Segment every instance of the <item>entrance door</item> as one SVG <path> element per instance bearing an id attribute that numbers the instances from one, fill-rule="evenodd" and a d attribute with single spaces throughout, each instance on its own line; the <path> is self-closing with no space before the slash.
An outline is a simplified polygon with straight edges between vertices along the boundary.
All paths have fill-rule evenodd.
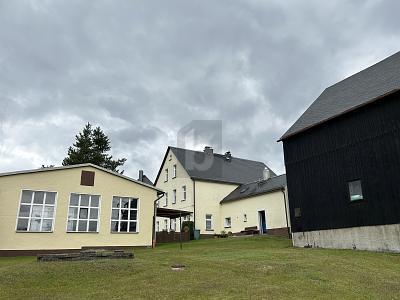
<path id="1" fill-rule="evenodd" d="M 266 234 L 267 232 L 266 219 L 266 215 L 265 210 L 261 210 L 263 211 L 258 211 L 259 219 L 259 224 L 260 234 Z"/>

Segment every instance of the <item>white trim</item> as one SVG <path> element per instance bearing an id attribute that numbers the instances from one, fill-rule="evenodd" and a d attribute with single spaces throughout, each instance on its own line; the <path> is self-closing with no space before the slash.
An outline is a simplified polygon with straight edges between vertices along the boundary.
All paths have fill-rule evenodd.
<path id="1" fill-rule="evenodd" d="M 67 212 L 66 229 L 66 233 L 99 233 L 100 229 L 101 204 L 102 200 L 102 196 L 99 194 L 94 194 L 78 192 L 70 192 L 68 201 Z M 88 216 L 87 220 L 86 231 L 80 231 L 78 230 L 79 226 L 79 222 L 80 218 L 79 217 L 81 205 L 80 206 L 81 199 L 81 195 L 86 195 L 90 196 L 89 199 L 89 205 L 87 206 L 82 206 L 82 208 L 87 208 L 88 210 Z M 77 216 L 77 218 L 72 218 L 73 222 L 75 219 L 77 223 L 76 226 L 76 230 L 74 231 L 69 231 L 68 228 L 69 214 L 69 210 L 71 206 L 71 195 L 74 194 L 79 195 L 78 200 L 78 206 L 73 205 L 73 207 L 78 209 Z M 91 197 L 94 196 L 98 196 L 99 198 L 99 206 L 97 207 L 98 211 L 97 226 L 96 231 L 89 231 L 89 223 L 90 221 L 94 221 L 96 219 L 90 219 L 90 209 L 93 208 L 97 208 L 91 206 Z"/>
<path id="2" fill-rule="evenodd" d="M 112 195 L 111 200 L 111 204 L 110 221 L 109 223 L 110 233 L 117 234 L 121 234 L 127 233 L 134 234 L 138 234 L 140 231 L 139 224 L 140 226 L 140 202 L 141 202 L 139 197 L 128 196 Z M 119 198 L 120 198 L 120 204 L 121 202 L 121 198 L 128 198 L 129 203 L 128 210 L 128 219 L 126 220 L 122 220 L 121 217 L 121 206 L 118 208 L 113 208 L 113 201 L 114 197 Z M 136 221 L 132 220 L 132 222 L 136 222 L 136 231 L 132 232 L 129 231 L 129 225 L 131 221 L 130 218 L 130 211 L 134 211 L 132 210 L 136 210 Z M 125 232 L 121 232 L 121 225 L 121 221 L 126 221 L 127 223 L 127 231 Z M 118 209 L 119 213 L 118 218 L 118 220 L 112 218 L 112 213 L 113 209 Z M 137 208 L 131 208 L 130 206 L 131 202 L 129 201 L 134 199 L 138 200 L 137 201 Z M 112 222 L 118 222 L 118 231 L 113 231 L 112 228 Z"/>
<path id="3" fill-rule="evenodd" d="M 22 188 L 20 191 L 20 197 L 17 212 L 15 224 L 15 232 L 18 233 L 53 233 L 54 231 L 56 215 L 58 195 L 58 191 L 43 190 L 39 190 L 27 188 Z M 31 219 L 38 219 L 32 217 L 32 212 L 34 204 L 34 196 L 36 192 L 41 192 L 45 193 L 42 204 L 35 204 L 42 206 L 42 213 L 40 219 L 41 219 L 40 230 L 38 231 L 30 231 L 30 224 Z M 54 208 L 53 213 L 52 222 L 50 231 L 42 231 L 43 223 L 43 219 L 51 219 L 49 218 L 44 218 L 43 215 L 45 206 L 50 206 Z M 29 205 L 30 207 L 29 217 L 19 217 L 20 212 L 21 204 L 25 205 Z M 22 203 L 22 197 L 23 191 L 32 191 L 32 197 L 30 203 Z M 17 230 L 18 226 L 18 219 L 28 219 L 28 224 L 26 231 L 21 230 Z M 46 204 L 47 193 L 55 193 L 55 200 L 54 204 Z"/>
<path id="4" fill-rule="evenodd" d="M 211 214 L 206 214 L 205 217 L 205 230 L 207 231 L 211 231 L 215 230 L 213 228 L 213 215 Z M 211 224 L 209 230 L 207 227 L 207 222 L 209 219 L 210 223 Z M 210 216 L 210 218 L 207 218 L 207 216 Z"/>
<path id="5" fill-rule="evenodd" d="M 177 190 L 175 189 L 173 189 L 173 197 L 172 204 L 176 204 L 177 202 Z"/>
<path id="6" fill-rule="evenodd" d="M 229 217 L 224 217 L 224 228 L 231 228 L 232 226 L 232 219 L 229 215 Z M 229 219 L 230 221 L 230 223 L 228 227 L 226 220 Z"/>
<path id="7" fill-rule="evenodd" d="M 77 168 L 91 167 L 105 172 L 110 174 L 130 181 L 152 189 L 160 192 L 164 191 L 160 189 L 153 186 L 118 173 L 112 171 L 99 166 L 95 165 L 91 163 L 84 163 L 86 164 L 81 164 L 66 166 L 58 167 L 46 168 L 34 169 L 17 171 L 0 173 L 0 177 L 24 174 L 35 173 L 61 170 Z"/>
<path id="8" fill-rule="evenodd" d="M 182 198 L 181 202 L 184 201 L 188 200 L 187 199 L 187 190 L 186 185 L 183 185 L 181 189 L 182 193 Z"/>

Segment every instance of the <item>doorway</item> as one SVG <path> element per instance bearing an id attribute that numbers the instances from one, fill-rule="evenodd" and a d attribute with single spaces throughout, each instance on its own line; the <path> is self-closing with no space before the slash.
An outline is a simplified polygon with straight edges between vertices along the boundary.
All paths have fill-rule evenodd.
<path id="1" fill-rule="evenodd" d="M 260 210 L 262 211 L 258 211 L 259 221 L 259 226 L 260 234 L 266 234 L 267 232 L 266 219 L 266 215 L 265 210 Z"/>

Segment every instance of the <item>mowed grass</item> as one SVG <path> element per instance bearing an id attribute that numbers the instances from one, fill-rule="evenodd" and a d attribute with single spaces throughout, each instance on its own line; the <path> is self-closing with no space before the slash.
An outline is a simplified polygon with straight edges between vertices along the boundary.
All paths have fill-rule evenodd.
<path id="1" fill-rule="evenodd" d="M 292 248 L 289 239 L 273 237 L 246 237 L 195 241 L 184 244 L 184 249 L 180 250 L 178 244 L 161 245 L 154 249 L 136 249 L 134 260 L 112 260 L 69 262 L 56 262 L 38 263 L 34 257 L 0 258 L 0 299 L 7 299 L 179 299 L 312 299 L 400 299 L 400 255 L 396 254 L 346 250 L 306 249 Z M 185 271 L 172 271 L 170 265 L 179 263 L 187 265 Z"/>

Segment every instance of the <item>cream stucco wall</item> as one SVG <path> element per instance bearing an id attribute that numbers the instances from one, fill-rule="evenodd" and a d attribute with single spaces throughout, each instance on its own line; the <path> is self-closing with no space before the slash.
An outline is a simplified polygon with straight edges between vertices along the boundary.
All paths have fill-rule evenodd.
<path id="1" fill-rule="evenodd" d="M 169 205 L 165 206 L 165 194 L 159 201 L 159 207 L 189 211 L 194 212 L 193 187 L 193 182 L 181 164 L 170 149 L 167 154 L 165 162 L 161 170 L 162 170 L 159 179 L 156 184 L 156 187 L 163 190 L 164 192 L 168 193 L 168 204 Z M 160 225 L 160 231 L 165 230 L 164 222 L 165 218 L 159 218 L 158 216 L 157 220 Z M 176 189 L 177 193 L 177 198 L 175 205 L 173 202 L 173 190 Z M 186 185 L 186 199 L 187 200 L 183 201 L 183 196 L 182 187 Z M 176 177 L 173 179 L 173 166 L 176 165 L 177 167 Z M 168 169 L 168 181 L 165 181 L 165 169 Z M 179 220 L 176 220 L 176 228 L 178 231 L 180 227 Z M 168 229 L 169 231 L 170 225 L 169 218 L 167 221 Z M 191 216 L 189 220 L 193 220 L 193 216 Z"/>
<path id="2" fill-rule="evenodd" d="M 152 242 L 152 228 L 153 204 L 157 196 L 156 190 L 122 178 L 92 167 L 77 168 L 57 170 L 27 174 L 23 174 L 0 177 L 0 250 L 74 249 L 93 246 L 150 246 Z M 57 191 L 57 198 L 53 231 L 49 233 L 16 232 L 16 221 L 22 189 L 49 191 Z M 101 195 L 100 206 L 99 233 L 67 233 L 66 228 L 70 193 L 79 193 Z M 139 233 L 110 233 L 110 223 L 112 196 L 122 196 L 139 198 Z M 80 186 L 81 170 L 95 171 L 95 186 Z"/>
<path id="3" fill-rule="evenodd" d="M 266 221 L 267 229 L 282 228 L 287 227 L 285 213 L 285 206 L 284 197 L 282 191 L 275 192 L 233 201 L 224 203 L 221 206 L 221 220 L 220 227 L 225 229 L 226 233 L 230 231 L 236 233 L 242 231 L 246 227 L 251 227 L 256 226 L 260 230 L 258 210 L 259 211 L 265 210 L 266 214 Z M 231 228 L 224 228 L 224 221 L 226 217 L 231 217 Z M 247 214 L 247 222 L 244 221 L 244 214 Z"/>
<path id="4" fill-rule="evenodd" d="M 196 229 L 199 229 L 201 234 L 212 234 L 216 233 L 219 234 L 223 230 L 225 230 L 221 226 L 220 201 L 236 188 L 238 185 L 234 184 L 230 184 L 213 182 L 199 181 L 195 181 L 196 213 L 196 220 L 195 225 Z M 212 217 L 212 231 L 206 231 L 206 215 L 211 213 Z"/>

